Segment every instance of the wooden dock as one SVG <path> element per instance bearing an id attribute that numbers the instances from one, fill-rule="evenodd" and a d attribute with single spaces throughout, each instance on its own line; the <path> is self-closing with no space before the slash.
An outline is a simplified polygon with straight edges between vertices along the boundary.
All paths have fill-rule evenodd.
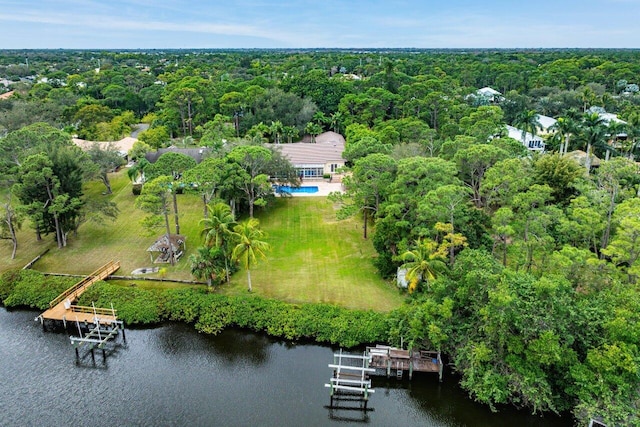
<path id="1" fill-rule="evenodd" d="M 385 372 L 388 378 L 394 374 L 398 378 L 402 378 L 406 371 L 409 375 L 409 379 L 413 377 L 413 372 L 425 372 L 438 373 L 440 382 L 442 381 L 443 371 L 443 365 L 440 353 L 435 351 L 414 351 L 395 348 L 381 345 L 374 347 L 367 347 L 366 352 L 370 358 L 369 367 L 376 369 L 376 373 Z"/>
<path id="2" fill-rule="evenodd" d="M 62 293 L 49 303 L 49 309 L 42 313 L 39 317 L 44 329 L 45 325 L 45 321 L 54 321 L 63 322 L 66 328 L 67 322 L 78 322 L 87 324 L 89 323 L 112 324 L 117 322 L 116 311 L 112 308 L 108 309 L 83 306 L 79 306 L 74 304 L 80 296 L 88 287 L 97 282 L 106 278 L 119 269 L 120 263 L 116 261 L 111 261 L 106 264 Z"/>

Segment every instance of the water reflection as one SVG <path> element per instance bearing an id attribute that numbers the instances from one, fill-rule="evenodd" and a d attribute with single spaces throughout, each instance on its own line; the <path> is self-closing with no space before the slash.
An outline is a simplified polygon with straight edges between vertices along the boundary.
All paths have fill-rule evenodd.
<path id="1" fill-rule="evenodd" d="M 39 324 L 32 320 L 38 314 L 30 311 L 8 312 L 0 308 L 0 426 L 28 425 L 51 426 L 55 425 L 244 426 L 253 425 L 268 426 L 365 425 L 378 426 L 402 425 L 411 426 L 571 426 L 570 420 L 533 417 L 514 411 L 495 414 L 469 400 L 464 392 L 458 389 L 452 376 L 446 375 L 444 384 L 438 384 L 437 375 L 416 374 L 413 381 L 377 378 L 373 382 L 374 390 L 368 405 L 372 412 L 328 410 L 329 392 L 324 386 L 332 374 L 327 364 L 332 362 L 334 349 L 316 345 L 287 343 L 244 331 L 226 331 L 215 337 L 199 334 L 189 325 L 166 325 L 155 328 L 126 330 L 127 342 L 108 349 L 106 363 L 102 364 L 102 352 L 95 353 L 96 365 L 92 365 L 90 356 L 83 358 L 80 364 L 75 364 L 75 353 L 65 333 L 43 333 Z"/>
<path id="2" fill-rule="evenodd" d="M 219 363 L 226 367 L 242 366 L 246 364 L 257 367 L 269 362 L 269 347 L 273 345 L 274 341 L 265 336 L 233 330 L 225 331 L 217 336 L 194 333 L 193 326 L 182 324 L 172 324 L 171 327 L 162 327 L 157 334 L 156 348 L 166 356 L 186 356 L 196 354 L 208 354 Z"/>

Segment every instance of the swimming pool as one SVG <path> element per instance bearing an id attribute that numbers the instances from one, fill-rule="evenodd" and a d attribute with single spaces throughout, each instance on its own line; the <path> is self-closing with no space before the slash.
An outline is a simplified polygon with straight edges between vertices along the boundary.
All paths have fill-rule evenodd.
<path id="1" fill-rule="evenodd" d="M 275 193 L 290 193 L 294 194 L 297 193 L 318 193 L 318 186 L 303 186 L 299 187 L 281 186 L 275 186 Z"/>

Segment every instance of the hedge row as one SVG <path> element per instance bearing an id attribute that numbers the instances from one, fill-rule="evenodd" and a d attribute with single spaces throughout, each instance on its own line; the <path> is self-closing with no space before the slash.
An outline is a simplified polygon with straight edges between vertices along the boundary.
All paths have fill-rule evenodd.
<path id="1" fill-rule="evenodd" d="M 78 304 L 89 305 L 93 302 L 98 307 L 116 307 L 119 318 L 129 325 L 156 324 L 167 320 L 187 322 L 194 325 L 199 332 L 216 334 L 228 327 L 240 327 L 290 340 L 308 339 L 347 347 L 387 341 L 389 327 L 387 314 L 370 311 L 349 310 L 326 304 L 292 304 L 256 296 L 226 296 L 208 293 L 204 288 L 187 288 L 175 290 L 145 290 L 134 286 L 128 287 L 101 282 L 92 286 L 82 296 Z M 50 277 L 29 270 L 4 274 L 0 279 L 0 298 L 6 306 L 26 306 L 39 309 L 47 308 L 49 302 L 65 289 L 73 284 L 73 280 Z"/>

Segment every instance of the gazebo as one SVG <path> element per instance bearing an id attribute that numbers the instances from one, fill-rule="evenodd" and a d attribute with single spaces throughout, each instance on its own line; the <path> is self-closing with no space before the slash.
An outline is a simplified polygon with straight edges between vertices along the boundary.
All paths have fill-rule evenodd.
<path id="1" fill-rule="evenodd" d="M 168 235 L 164 234 L 158 238 L 147 250 L 150 254 L 151 261 L 154 263 L 167 263 L 171 262 L 170 255 L 172 252 L 174 261 L 177 261 L 182 255 L 186 247 L 186 236 L 175 234 Z"/>

